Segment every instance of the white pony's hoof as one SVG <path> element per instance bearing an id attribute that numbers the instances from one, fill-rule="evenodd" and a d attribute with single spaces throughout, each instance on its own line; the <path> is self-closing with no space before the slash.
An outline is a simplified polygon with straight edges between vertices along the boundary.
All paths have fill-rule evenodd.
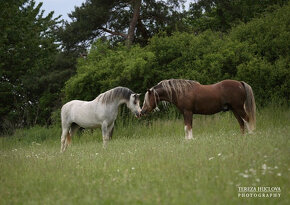
<path id="1" fill-rule="evenodd" d="M 191 141 L 196 140 L 196 137 L 191 137 L 193 138 L 185 138 L 186 141 Z"/>
<path id="2" fill-rule="evenodd" d="M 103 143 L 103 149 L 106 149 L 108 145 L 108 142 L 106 141 L 104 142 Z"/>

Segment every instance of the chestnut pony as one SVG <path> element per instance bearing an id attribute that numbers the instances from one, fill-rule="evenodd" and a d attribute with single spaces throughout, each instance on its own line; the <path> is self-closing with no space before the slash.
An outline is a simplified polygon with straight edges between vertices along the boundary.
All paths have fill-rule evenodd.
<path id="1" fill-rule="evenodd" d="M 162 101 L 166 101 L 174 104 L 180 111 L 183 114 L 185 126 L 185 139 L 192 139 L 192 118 L 193 114 L 198 114 L 209 115 L 217 113 L 221 111 L 226 111 L 231 110 L 236 118 L 240 126 L 241 132 L 244 133 L 245 125 L 250 133 L 255 129 L 256 117 L 255 119 L 256 108 L 255 101 L 252 89 L 248 84 L 242 81 L 230 80 L 224 80 L 215 84 L 209 85 L 203 85 L 195 81 L 179 79 L 162 80 L 146 92 L 141 114 L 142 115 L 152 111 L 153 109 L 158 108 L 158 102 Z"/>

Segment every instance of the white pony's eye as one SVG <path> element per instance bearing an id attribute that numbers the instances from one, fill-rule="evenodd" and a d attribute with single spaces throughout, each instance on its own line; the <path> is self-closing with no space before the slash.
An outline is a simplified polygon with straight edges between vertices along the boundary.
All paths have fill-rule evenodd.
<path id="1" fill-rule="evenodd" d="M 135 103 L 136 99 L 136 98 L 134 94 L 132 94 L 131 97 L 130 101 L 131 99 L 132 104 L 137 104 Z"/>

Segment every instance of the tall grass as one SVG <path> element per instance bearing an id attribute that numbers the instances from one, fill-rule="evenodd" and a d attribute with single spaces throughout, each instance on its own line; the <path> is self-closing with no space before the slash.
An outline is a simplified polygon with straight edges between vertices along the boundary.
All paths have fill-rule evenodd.
<path id="1" fill-rule="evenodd" d="M 60 154 L 60 127 L 45 128 L 39 127 L 17 131 L 13 137 L 0 138 L 0 204 L 214 204 L 289 204 L 289 162 L 290 112 L 288 108 L 278 107 L 272 107 L 257 111 L 257 128 L 253 135 L 241 135 L 237 121 L 231 113 L 222 113 L 211 116 L 194 116 L 193 133 L 196 139 L 188 142 L 184 138 L 184 127 L 183 120 L 179 118 L 156 119 L 152 121 L 147 118 L 139 120 L 128 118 L 125 123 L 121 118 L 117 120 L 113 139 L 107 148 L 103 150 L 100 130 L 85 130 L 73 138 L 73 143 L 64 154 Z M 281 187 L 281 198 L 238 198 L 238 186 L 260 186 Z"/>

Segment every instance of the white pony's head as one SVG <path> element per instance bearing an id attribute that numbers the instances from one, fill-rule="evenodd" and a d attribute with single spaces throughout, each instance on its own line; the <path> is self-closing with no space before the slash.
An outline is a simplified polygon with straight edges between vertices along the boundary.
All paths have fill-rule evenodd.
<path id="1" fill-rule="evenodd" d="M 134 113 L 136 117 L 140 117 L 141 112 L 140 103 L 140 94 L 132 93 L 134 94 L 131 94 L 129 99 L 127 103 L 127 107 Z"/>

